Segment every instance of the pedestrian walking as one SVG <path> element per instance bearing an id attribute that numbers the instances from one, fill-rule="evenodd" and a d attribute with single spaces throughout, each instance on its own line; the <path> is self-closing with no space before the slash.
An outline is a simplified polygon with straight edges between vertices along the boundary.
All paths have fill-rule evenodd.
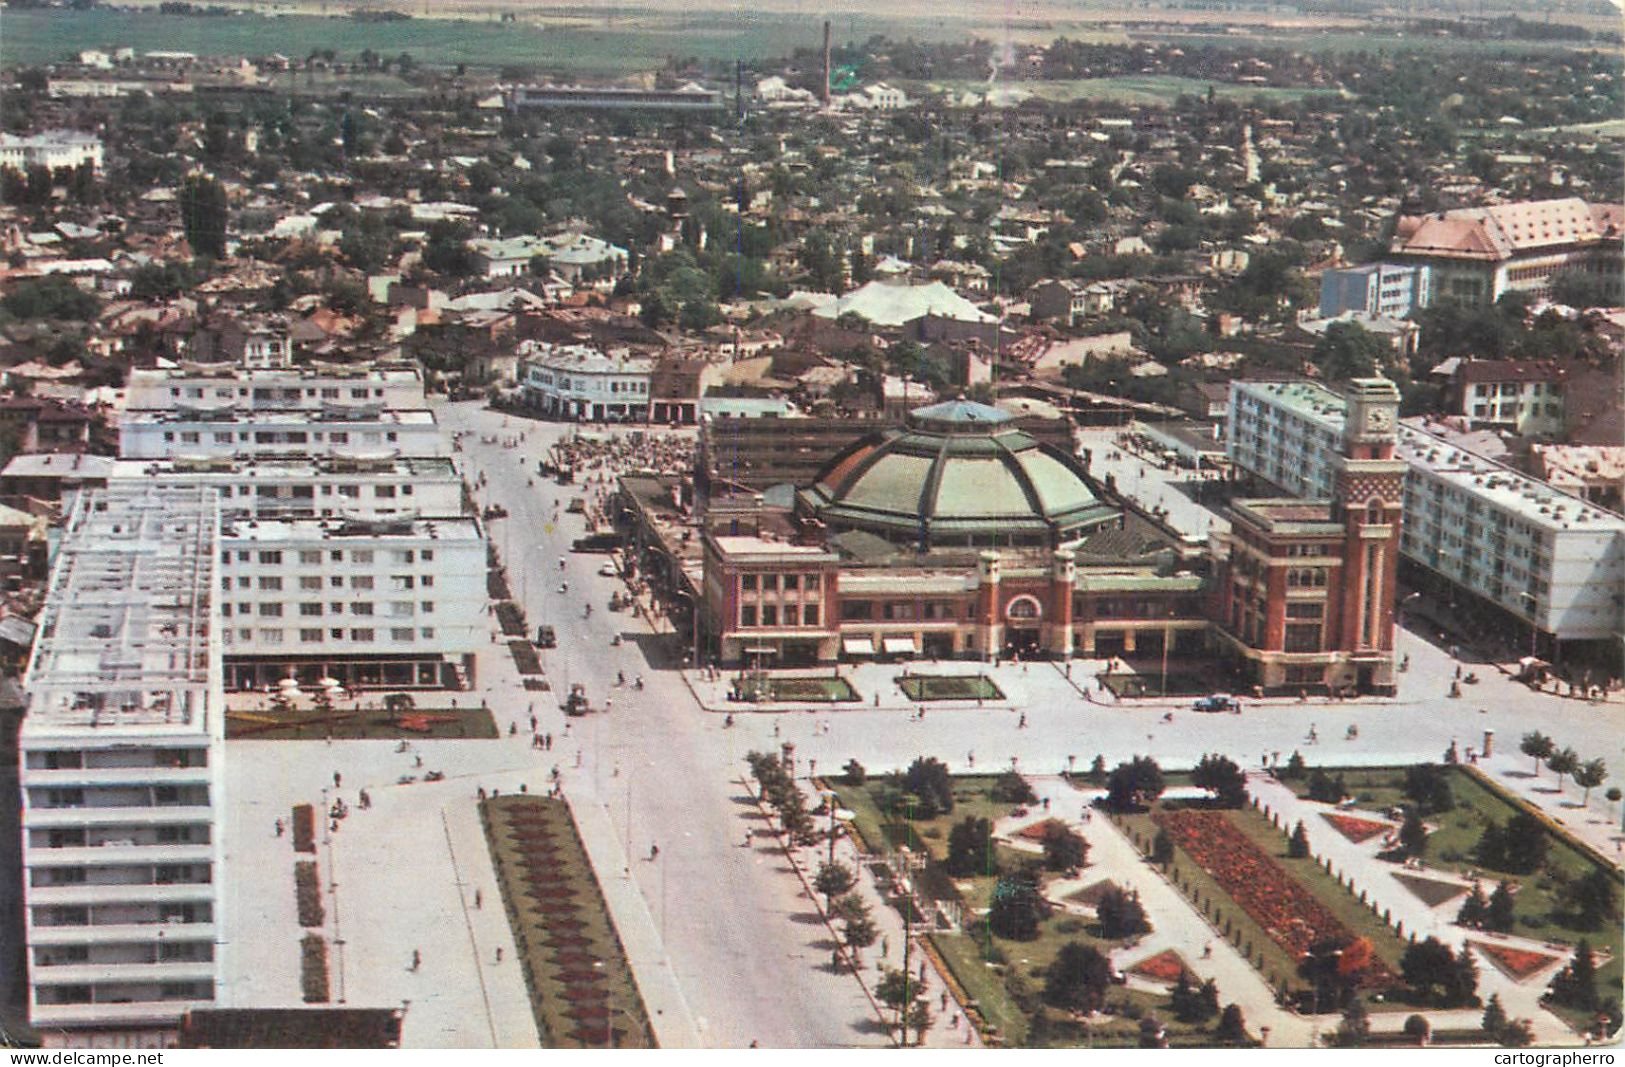
<path id="1" fill-rule="evenodd" d="M 412 953 L 410 969 L 414 973 L 420 969 L 421 963 L 421 952 L 415 948 Z"/>
<path id="2" fill-rule="evenodd" d="M 480 889 L 476 888 L 474 895 L 474 906 L 477 910 L 482 908 L 483 897 Z"/>
<path id="3" fill-rule="evenodd" d="M 335 771 L 333 775 L 333 783 L 335 788 L 341 788 L 342 782 L 342 777 L 339 772 Z"/>
<path id="4" fill-rule="evenodd" d="M 277 838 L 282 838 L 285 834 L 286 827 L 285 826 L 284 820 L 279 818 L 275 822 L 275 832 Z"/>
<path id="5" fill-rule="evenodd" d="M 504 951 L 502 947 L 498 946 L 495 950 L 495 963 L 500 964 L 503 959 Z"/>
<path id="6" fill-rule="evenodd" d="M 1027 717 L 1024 712 L 1020 714 L 1018 722 L 1018 729 L 1024 729 L 1027 725 Z"/>

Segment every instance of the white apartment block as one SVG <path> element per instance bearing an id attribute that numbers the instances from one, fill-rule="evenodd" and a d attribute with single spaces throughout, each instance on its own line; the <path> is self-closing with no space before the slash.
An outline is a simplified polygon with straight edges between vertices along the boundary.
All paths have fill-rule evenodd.
<path id="1" fill-rule="evenodd" d="M 246 520 L 225 522 L 220 539 L 219 600 L 227 686 L 233 689 L 261 688 L 290 676 L 313 685 L 325 676 L 351 687 L 435 687 L 464 684 L 473 680 L 473 653 L 486 638 L 485 540 L 473 519 L 413 520 L 380 518 L 373 520 Z"/>
<path id="2" fill-rule="evenodd" d="M 1407 463 L 1401 556 L 1447 586 L 1494 604 L 1558 641 L 1610 639 L 1625 630 L 1625 518 L 1410 426 L 1400 426 L 1397 455 Z M 1332 497 L 1334 446 L 1344 422 L 1344 399 L 1316 382 L 1231 382 L 1227 451 L 1235 465 L 1299 497 L 1322 499 Z"/>
<path id="3" fill-rule="evenodd" d="M 1227 453 L 1234 464 L 1299 498 L 1327 500 L 1335 497 L 1335 458 L 1341 454 L 1344 399 L 1312 381 L 1262 382 L 1232 381 L 1229 395 Z"/>
<path id="4" fill-rule="evenodd" d="M 1456 585 L 1494 603 L 1558 640 L 1613 639 L 1625 630 L 1625 518 L 1501 465 L 1464 451 L 1431 434 L 1409 427 L 1400 427 L 1398 455 L 1408 463 L 1402 550 L 1405 556 Z"/>
<path id="5" fill-rule="evenodd" d="M 68 517 L 24 683 L 29 705 L 20 736 L 23 883 L 30 1023 L 52 1043 L 160 1047 L 184 1012 L 216 1001 L 221 868 L 219 836 L 224 709 L 215 589 L 219 519 L 212 489 L 146 484 L 81 493 Z"/>
<path id="6" fill-rule="evenodd" d="M 58 129 L 44 131 L 30 135 L 0 134 L 0 167 L 22 171 L 31 166 L 43 166 L 51 170 L 76 168 L 87 161 L 99 172 L 103 159 L 103 146 L 101 140 L 93 135 L 75 131 Z"/>
<path id="7" fill-rule="evenodd" d="M 584 345 L 556 345 L 534 341 L 521 344 L 519 380 L 524 402 L 550 416 L 583 421 L 643 421 L 647 418 L 653 360 L 618 353 L 607 353 Z"/>
<path id="8" fill-rule="evenodd" d="M 209 415 L 297 410 L 350 415 L 426 408 L 422 376 L 412 367 L 370 365 L 316 365 L 306 368 L 253 370 L 234 365 L 188 364 L 179 369 L 132 369 L 125 391 L 124 409 L 132 411 L 187 411 Z"/>
<path id="9" fill-rule="evenodd" d="M 248 459 L 316 456 L 340 459 L 381 458 L 393 456 L 444 456 L 449 452 L 447 444 L 430 410 L 381 411 L 370 415 L 330 415 L 320 412 L 286 411 L 207 415 L 178 411 L 125 411 L 119 414 L 120 455 L 127 459 Z"/>
<path id="10" fill-rule="evenodd" d="M 347 458 L 270 459 L 239 463 L 231 459 L 169 460 L 114 460 L 108 478 L 110 482 L 121 483 L 149 480 L 214 487 L 219 490 L 222 516 L 231 519 L 402 517 L 454 518 L 463 514 L 463 482 L 450 457 L 402 457 L 346 459 Z"/>

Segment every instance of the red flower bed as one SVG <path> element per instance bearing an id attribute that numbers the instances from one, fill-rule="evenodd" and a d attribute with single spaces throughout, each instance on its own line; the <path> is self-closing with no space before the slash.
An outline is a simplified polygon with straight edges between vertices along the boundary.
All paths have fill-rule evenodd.
<path id="1" fill-rule="evenodd" d="M 606 989 L 576 985 L 568 987 L 563 994 L 564 998 L 573 1002 L 600 1001 L 607 999 L 609 993 Z"/>
<path id="2" fill-rule="evenodd" d="M 1334 813 L 1322 813 L 1322 817 L 1349 840 L 1355 843 L 1362 843 L 1379 835 L 1390 832 L 1393 828 L 1386 823 Z"/>
<path id="3" fill-rule="evenodd" d="M 1558 962 L 1558 957 L 1515 947 L 1470 939 L 1468 944 L 1483 953 L 1501 971 L 1517 981 L 1522 981 Z"/>
<path id="4" fill-rule="evenodd" d="M 564 967 L 590 967 L 599 960 L 595 955 L 577 950 L 554 952 L 552 959 L 555 963 Z"/>
<path id="5" fill-rule="evenodd" d="M 1317 898 L 1284 867 L 1255 844 L 1220 811 L 1182 810 L 1155 814 L 1154 820 L 1291 958 L 1299 959 L 1316 943 L 1328 940 L 1346 943 L 1353 941 L 1353 934 Z M 1387 977 L 1387 969 L 1373 957 L 1367 980 Z"/>
<path id="6" fill-rule="evenodd" d="M 1175 950 L 1169 949 L 1149 957 L 1129 969 L 1131 973 L 1149 978 L 1153 980 L 1170 984 L 1176 983 L 1181 973 L 1187 970 L 1185 963 Z"/>
<path id="7" fill-rule="evenodd" d="M 1066 824 L 1060 820 L 1049 819 L 1038 822 L 1018 831 L 1017 836 L 1036 842 L 1042 842 L 1051 825 L 1059 826 L 1064 829 Z"/>

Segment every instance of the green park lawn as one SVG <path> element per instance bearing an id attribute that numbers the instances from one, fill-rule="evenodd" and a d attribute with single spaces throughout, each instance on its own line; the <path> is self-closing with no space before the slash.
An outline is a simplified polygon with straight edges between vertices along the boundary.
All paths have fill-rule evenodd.
<path id="1" fill-rule="evenodd" d="M 1155 1012 L 1167 1027 L 1171 1044 L 1178 1046 L 1212 1045 L 1207 1026 L 1178 1023 L 1167 1010 L 1167 997 L 1114 986 L 1107 1000 L 1117 1014 L 1086 1032 L 1075 1020 L 1042 1005 L 1043 972 L 1066 942 L 1092 944 L 1107 954 L 1121 943 L 1102 940 L 1092 932 L 1093 923 L 1085 917 L 1057 911 L 1044 921 L 1034 941 L 1014 941 L 993 935 L 976 922 L 967 933 L 936 932 L 930 939 L 988 1024 L 997 1030 L 1002 1044 L 1012 1047 L 1072 1047 L 1089 1043 L 1097 1047 L 1131 1047 L 1138 1041 L 1138 1016 Z M 854 827 L 870 852 L 881 855 L 902 844 L 929 854 L 933 863 L 918 880 L 922 896 L 935 900 L 958 899 L 974 913 L 987 908 L 997 878 L 991 875 L 952 879 L 938 865 L 945 858 L 948 833 L 953 824 L 967 817 L 994 819 L 1008 814 L 1013 805 L 993 800 L 990 794 L 996 775 L 954 778 L 955 811 L 928 819 L 906 820 L 884 814 L 881 800 L 890 788 L 883 779 L 872 779 L 862 786 L 838 785 L 839 804 L 854 813 Z M 994 851 L 999 865 L 1006 869 L 1039 859 L 1038 855 L 1001 846 Z"/>
<path id="2" fill-rule="evenodd" d="M 822 676 L 818 677 L 770 677 L 764 680 L 765 691 L 761 698 L 768 702 L 835 703 L 857 701 L 861 699 L 854 687 L 843 677 Z"/>
<path id="3" fill-rule="evenodd" d="M 1509 877 L 1520 886 L 1516 898 L 1517 934 L 1543 940 L 1574 943 L 1588 932 L 1572 930 L 1553 917 L 1561 911 L 1562 884 L 1592 871 L 1597 864 L 1561 834 L 1548 830 L 1549 849 L 1546 867 L 1532 876 L 1510 875 L 1478 865 L 1471 859 L 1476 845 L 1490 821 L 1503 823 L 1523 808 L 1474 775 L 1459 767 L 1450 769 L 1449 783 L 1456 802 L 1453 810 L 1427 817 L 1432 829 L 1423 859 L 1431 867 L 1485 879 L 1487 893 L 1501 877 Z M 1346 788 L 1363 810 L 1382 811 L 1408 803 L 1403 793 L 1404 768 L 1383 768 L 1339 770 L 1327 768 L 1328 773 L 1343 776 Z M 1593 944 L 1610 946 L 1617 975 L 1621 948 L 1617 934 L 1611 939 L 1607 931 L 1589 932 Z M 1288 784 L 1301 796 L 1307 791 L 1306 781 L 1299 779 Z M 1617 915 L 1612 928 L 1617 932 L 1625 918 Z M 1570 783 L 1566 788 L 1578 799 L 1581 791 Z"/>

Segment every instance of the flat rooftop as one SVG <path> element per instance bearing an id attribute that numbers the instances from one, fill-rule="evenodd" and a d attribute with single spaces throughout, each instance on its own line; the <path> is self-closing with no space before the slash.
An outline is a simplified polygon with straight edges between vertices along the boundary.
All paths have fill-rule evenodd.
<path id="1" fill-rule="evenodd" d="M 1602 508 L 1575 495 L 1454 445 L 1442 437 L 1403 425 L 1399 427 L 1397 454 L 1406 460 L 1413 471 L 1420 471 L 1446 482 L 1485 503 L 1516 515 L 1521 520 L 1550 531 L 1579 529 L 1625 531 L 1625 517 Z"/>
<path id="2" fill-rule="evenodd" d="M 145 482 L 81 493 L 67 519 L 24 683 L 31 702 L 24 732 L 81 727 L 200 728 L 210 695 L 219 684 L 219 654 L 211 623 L 219 522 L 216 490 Z"/>
<path id="3" fill-rule="evenodd" d="M 1326 429 L 1340 433 L 1344 426 L 1346 406 L 1344 398 L 1321 384 L 1303 380 L 1284 382 L 1241 381 L 1233 383 L 1242 391 L 1267 397 L 1274 403 Z"/>
<path id="4" fill-rule="evenodd" d="M 355 412 L 281 409 L 242 411 L 230 408 L 222 408 L 213 413 L 167 409 L 130 409 L 123 412 L 118 420 L 122 424 L 201 424 L 219 427 L 232 426 L 244 430 L 272 427 L 305 427 L 319 424 L 332 427 L 355 426 L 435 426 L 434 413 L 428 409 L 383 409 L 367 413 Z"/>
<path id="5" fill-rule="evenodd" d="M 217 476 L 235 481 L 273 480 L 352 475 L 392 475 L 416 478 L 435 477 L 453 479 L 459 477 L 451 457 L 392 457 L 348 460 L 321 457 L 280 459 L 261 458 L 237 460 L 226 458 L 219 459 L 109 460 L 106 476 L 121 480 L 154 477 Z M 13 473 L 8 465 L 5 474 Z"/>
<path id="6" fill-rule="evenodd" d="M 415 382 L 421 379 L 420 371 L 409 365 L 382 365 L 374 363 L 341 364 L 318 363 L 286 368 L 245 368 L 240 363 L 227 361 L 218 363 L 183 362 L 179 367 L 134 369 L 129 377 L 132 382 L 226 381 L 242 385 L 269 385 L 293 382 L 304 383 L 327 379 L 335 379 L 350 382 Z"/>
<path id="7" fill-rule="evenodd" d="M 271 543 L 280 542 L 293 543 L 365 537 L 370 540 L 397 539 L 403 541 L 477 542 L 482 539 L 478 524 L 473 519 L 413 519 L 397 517 L 384 517 L 373 519 L 286 519 L 266 518 L 227 522 L 222 527 L 221 538 L 237 542 Z"/>

